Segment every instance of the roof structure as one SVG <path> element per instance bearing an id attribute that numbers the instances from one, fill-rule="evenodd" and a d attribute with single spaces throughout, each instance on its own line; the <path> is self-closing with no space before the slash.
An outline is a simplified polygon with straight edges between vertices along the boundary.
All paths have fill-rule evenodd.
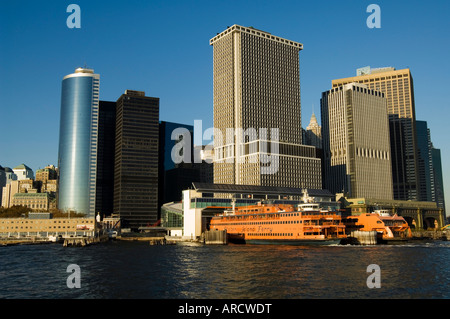
<path id="1" fill-rule="evenodd" d="M 334 197 L 334 195 L 327 190 L 321 189 L 313 189 L 295 188 L 283 187 L 265 186 L 245 185 L 223 184 L 215 184 L 207 183 L 193 182 L 193 187 L 196 191 L 204 193 L 226 193 L 249 194 L 279 195 L 291 195 L 302 196 L 306 190 L 309 196 Z"/>
<path id="2" fill-rule="evenodd" d="M 31 168 L 24 164 L 21 164 L 14 168 L 15 170 L 20 169 L 32 170 L 31 169 Z"/>

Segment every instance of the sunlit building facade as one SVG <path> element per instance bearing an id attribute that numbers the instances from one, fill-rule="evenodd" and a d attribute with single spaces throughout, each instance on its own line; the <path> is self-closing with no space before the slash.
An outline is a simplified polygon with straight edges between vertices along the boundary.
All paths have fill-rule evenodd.
<path id="1" fill-rule="evenodd" d="M 414 96 L 413 78 L 409 69 L 396 70 L 394 67 L 376 68 L 365 67 L 357 69 L 357 76 L 332 80 L 332 87 L 335 88 L 353 82 L 362 83 L 368 86 L 369 89 L 380 91 L 385 95 L 389 117 L 392 168 L 394 199 L 401 200 L 422 200 L 420 192 L 419 159 L 419 153 L 417 144 L 415 107 Z"/>
<path id="2" fill-rule="evenodd" d="M 303 48 L 302 44 L 250 27 L 232 25 L 209 41 L 213 48 L 214 127 L 216 131 L 214 138 L 214 183 L 225 184 L 321 188 L 321 159 L 316 157 L 316 149 L 311 146 L 302 145 L 300 88 L 300 70 L 299 53 Z"/>
<path id="3" fill-rule="evenodd" d="M 383 93 L 370 89 L 365 84 L 352 83 L 337 87 L 322 94 L 321 105 L 321 112 L 323 139 L 325 188 L 334 193 L 348 193 L 352 198 L 363 197 L 370 197 L 393 200 L 393 186 L 392 179 L 389 128 L 385 97 Z"/>

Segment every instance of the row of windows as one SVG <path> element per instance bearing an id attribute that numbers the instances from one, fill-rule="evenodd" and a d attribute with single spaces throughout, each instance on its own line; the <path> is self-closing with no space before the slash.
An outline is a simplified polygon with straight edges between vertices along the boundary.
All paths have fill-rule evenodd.
<path id="1" fill-rule="evenodd" d="M 29 208 L 35 209 L 36 208 L 46 208 L 48 205 L 48 203 L 40 204 L 33 204 L 22 202 L 14 202 L 13 205 L 19 206 L 23 206 Z"/>
<path id="2" fill-rule="evenodd" d="M 256 236 L 254 237 L 260 236 L 279 237 L 292 237 L 295 235 L 292 233 L 248 233 L 249 236 Z M 314 236 L 321 235 L 321 233 L 319 232 L 305 232 L 304 235 L 307 236 Z"/>
<path id="3" fill-rule="evenodd" d="M 295 235 L 292 233 L 248 233 L 249 236 L 267 236 L 278 237 L 276 236 L 291 237 Z"/>
<path id="4" fill-rule="evenodd" d="M 16 229 L 35 229 L 35 227 L 29 226 L 31 227 L 25 226 L 17 226 L 10 226 L 12 227 L 6 226 L 8 227 L 1 227 L 2 230 L 7 229 L 5 230 L 12 229 L 10 230 Z M 52 229 L 66 229 L 66 226 L 48 226 L 45 228 Z M 75 227 L 73 226 L 67 226 L 67 229 L 72 229 Z"/>
<path id="5" fill-rule="evenodd" d="M 286 224 L 302 224 L 302 221 L 290 220 L 288 221 L 279 221 L 261 222 L 242 222 L 238 223 L 234 222 L 228 223 L 221 223 L 221 225 L 227 226 L 246 225 L 267 225 Z"/>
<path id="6" fill-rule="evenodd" d="M 35 224 L 39 223 L 41 224 L 44 222 L 43 221 L 23 220 L 17 220 L 16 222 L 13 220 L 2 220 L 1 223 L 3 224 L 7 223 L 6 224 L 12 223 L 11 224 L 17 223 L 15 224 L 26 224 L 31 223 L 29 224 L 37 223 Z M 73 220 L 69 221 L 71 222 L 67 221 L 68 225 L 70 223 L 79 223 L 88 224 L 92 224 L 95 222 L 92 220 Z M 62 220 L 56 221 L 58 220 L 53 220 L 53 225 L 58 223 L 61 224 L 61 223 L 65 224 L 66 222 L 66 220 L 60 221 Z M 50 221 L 51 222 L 46 222 L 47 224 L 52 222 Z"/>

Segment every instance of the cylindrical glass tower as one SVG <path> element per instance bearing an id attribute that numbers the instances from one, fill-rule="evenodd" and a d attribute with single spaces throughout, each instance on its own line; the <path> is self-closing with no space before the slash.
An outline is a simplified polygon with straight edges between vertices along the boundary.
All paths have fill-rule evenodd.
<path id="1" fill-rule="evenodd" d="M 90 69 L 78 68 L 75 72 L 64 77 L 62 83 L 59 148 L 58 162 L 59 172 L 59 185 L 58 208 L 65 211 L 69 210 L 84 214 L 88 217 L 95 217 L 96 166 L 97 155 L 98 116 L 99 94 L 99 86 L 100 76 Z"/>

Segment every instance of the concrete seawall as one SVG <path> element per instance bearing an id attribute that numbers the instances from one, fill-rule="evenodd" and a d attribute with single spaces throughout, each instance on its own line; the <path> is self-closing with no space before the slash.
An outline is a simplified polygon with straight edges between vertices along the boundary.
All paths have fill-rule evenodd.
<path id="1" fill-rule="evenodd" d="M 413 230 L 412 233 L 413 240 L 427 239 L 440 240 L 446 240 L 450 239 L 450 231 L 446 230 L 447 231 L 433 230 Z"/>

